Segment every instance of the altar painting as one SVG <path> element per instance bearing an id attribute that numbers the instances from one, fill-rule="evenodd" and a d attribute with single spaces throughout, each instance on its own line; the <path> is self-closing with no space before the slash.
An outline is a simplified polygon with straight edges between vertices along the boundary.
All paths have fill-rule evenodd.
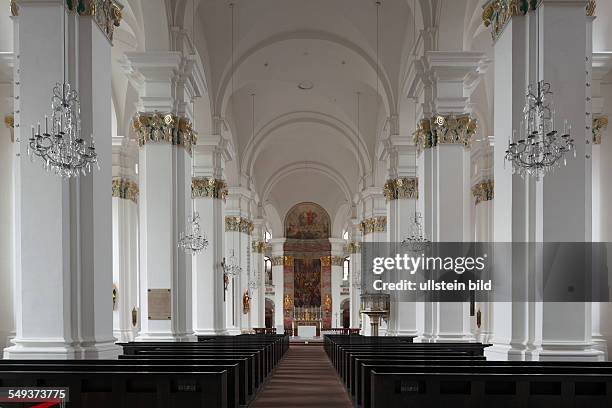
<path id="1" fill-rule="evenodd" d="M 294 307 L 317 307 L 321 306 L 321 264 L 320 259 L 295 259 L 294 264 Z"/>

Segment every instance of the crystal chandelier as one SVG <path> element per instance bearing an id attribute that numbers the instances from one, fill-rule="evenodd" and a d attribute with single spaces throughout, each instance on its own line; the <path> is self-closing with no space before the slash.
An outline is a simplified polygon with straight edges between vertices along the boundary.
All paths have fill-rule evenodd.
<path id="1" fill-rule="evenodd" d="M 258 289 L 260 286 L 260 274 L 256 273 L 254 273 L 252 277 L 249 280 L 248 285 L 249 289 L 254 290 Z"/>
<path id="2" fill-rule="evenodd" d="M 28 154 L 33 162 L 34 157 L 40 157 L 44 169 L 64 178 L 77 177 L 91 171 L 92 166 L 99 168 L 93 137 L 88 145 L 81 137 L 80 114 L 80 106 L 77 92 L 71 88 L 69 83 L 65 82 L 61 84 L 57 83 L 53 90 L 51 117 L 51 129 L 49 129 L 49 117 L 45 115 L 45 132 L 41 133 L 40 122 L 36 133 L 32 125 L 32 133 L 28 143 Z"/>
<path id="3" fill-rule="evenodd" d="M 236 276 L 241 275 L 242 269 L 235 254 L 235 252 L 232 248 L 231 256 L 227 259 L 224 258 L 222 262 L 222 267 L 226 275 L 231 276 Z"/>
<path id="4" fill-rule="evenodd" d="M 186 232 L 181 232 L 179 238 L 178 247 L 184 250 L 186 253 L 194 255 L 200 252 L 207 247 L 209 242 L 202 233 L 199 222 L 200 218 L 199 213 L 195 212 L 192 218 L 189 220 Z"/>
<path id="5" fill-rule="evenodd" d="M 516 141 L 516 131 L 513 132 L 513 136 L 505 153 L 505 160 L 512 163 L 513 174 L 533 176 L 538 180 L 561 165 L 566 165 L 566 154 L 573 150 L 575 158 L 574 141 L 571 137 L 571 128 L 565 120 L 562 135 L 555 128 L 555 112 L 551 111 L 549 98 L 552 94 L 550 84 L 540 80 L 536 86 L 530 85 L 527 90 L 525 107 L 523 111 L 525 119 L 521 122 L 520 135 Z"/>
<path id="6" fill-rule="evenodd" d="M 66 179 L 87 174 L 94 165 L 99 169 L 97 155 L 93 139 L 88 144 L 81 136 L 80 104 L 78 94 L 66 80 L 65 64 L 63 70 L 63 82 L 55 84 L 51 101 L 51 117 L 45 116 L 45 131 L 41 134 L 41 126 L 39 121 L 36 133 L 32 125 L 32 133 L 27 146 L 28 154 L 33 162 L 35 157 L 39 157 L 42 161 L 44 169 Z M 64 39 L 65 44 L 66 36 L 65 14 L 62 9 L 62 19 Z M 65 62 L 65 46 L 64 44 L 63 54 Z M 51 119 L 51 127 L 49 130 L 49 119 Z"/>
<path id="7" fill-rule="evenodd" d="M 401 246 L 406 249 L 410 252 L 417 253 L 421 253 L 428 249 L 431 245 L 431 241 L 427 237 L 424 231 L 421 221 L 422 217 L 420 213 L 415 212 L 414 216 L 413 221 L 410 226 L 410 231 L 407 237 L 402 241 Z"/>

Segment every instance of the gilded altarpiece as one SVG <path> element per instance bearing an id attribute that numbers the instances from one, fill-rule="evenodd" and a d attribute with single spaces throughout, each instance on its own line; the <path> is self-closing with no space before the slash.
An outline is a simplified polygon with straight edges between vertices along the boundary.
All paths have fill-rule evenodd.
<path id="1" fill-rule="evenodd" d="M 294 309 L 323 309 L 322 298 L 331 297 L 331 265 L 329 261 L 331 257 L 330 230 L 330 218 L 327 212 L 320 206 L 314 203 L 301 203 L 294 206 L 287 214 L 285 221 L 285 231 L 287 240 L 284 245 L 284 298 L 290 297 L 293 301 L 292 310 L 285 310 L 284 323 L 286 329 L 294 328 Z M 323 311 L 321 325 L 324 329 L 331 328 L 331 314 Z"/>

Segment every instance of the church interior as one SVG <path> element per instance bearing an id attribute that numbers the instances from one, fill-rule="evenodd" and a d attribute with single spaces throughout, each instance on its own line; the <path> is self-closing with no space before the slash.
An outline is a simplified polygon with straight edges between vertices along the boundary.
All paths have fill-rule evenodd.
<path id="1" fill-rule="evenodd" d="M 607 122 L 612 110 L 612 2 L 608 0 L 5 0 L 0 9 L 0 130 L 0 406 L 135 407 L 437 407 L 449 404 L 465 407 L 612 407 L 612 304 L 608 273 L 612 271 L 612 182 L 612 149 Z M 427 276 L 422 270 L 402 275 L 400 266 L 379 281 L 371 259 L 395 253 L 394 247 L 441 255 L 464 246 L 489 249 L 480 258 L 496 289 L 471 288 L 459 301 L 433 294 L 407 299 L 408 279 Z M 469 279 L 456 270 L 444 279 Z M 569 274 L 570 285 L 554 280 Z"/>

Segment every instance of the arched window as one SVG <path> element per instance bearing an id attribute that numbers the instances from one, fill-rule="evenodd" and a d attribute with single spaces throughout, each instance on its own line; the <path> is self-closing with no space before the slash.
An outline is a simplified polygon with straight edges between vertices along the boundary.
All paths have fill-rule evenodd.
<path id="1" fill-rule="evenodd" d="M 350 275 L 350 257 L 346 257 L 344 260 L 343 265 L 343 281 L 348 282 Z"/>
<path id="2" fill-rule="evenodd" d="M 264 239 L 266 243 L 270 242 L 270 241 L 272 238 L 272 236 L 270 232 L 269 231 L 265 231 L 264 235 Z"/>
<path id="3" fill-rule="evenodd" d="M 271 285 L 273 284 L 272 271 L 272 263 L 270 258 L 266 256 L 264 258 L 264 265 L 266 281 L 266 285 Z"/>
<path id="4" fill-rule="evenodd" d="M 343 233 L 342 238 L 345 240 L 349 240 L 349 234 L 348 230 L 345 230 Z"/>

